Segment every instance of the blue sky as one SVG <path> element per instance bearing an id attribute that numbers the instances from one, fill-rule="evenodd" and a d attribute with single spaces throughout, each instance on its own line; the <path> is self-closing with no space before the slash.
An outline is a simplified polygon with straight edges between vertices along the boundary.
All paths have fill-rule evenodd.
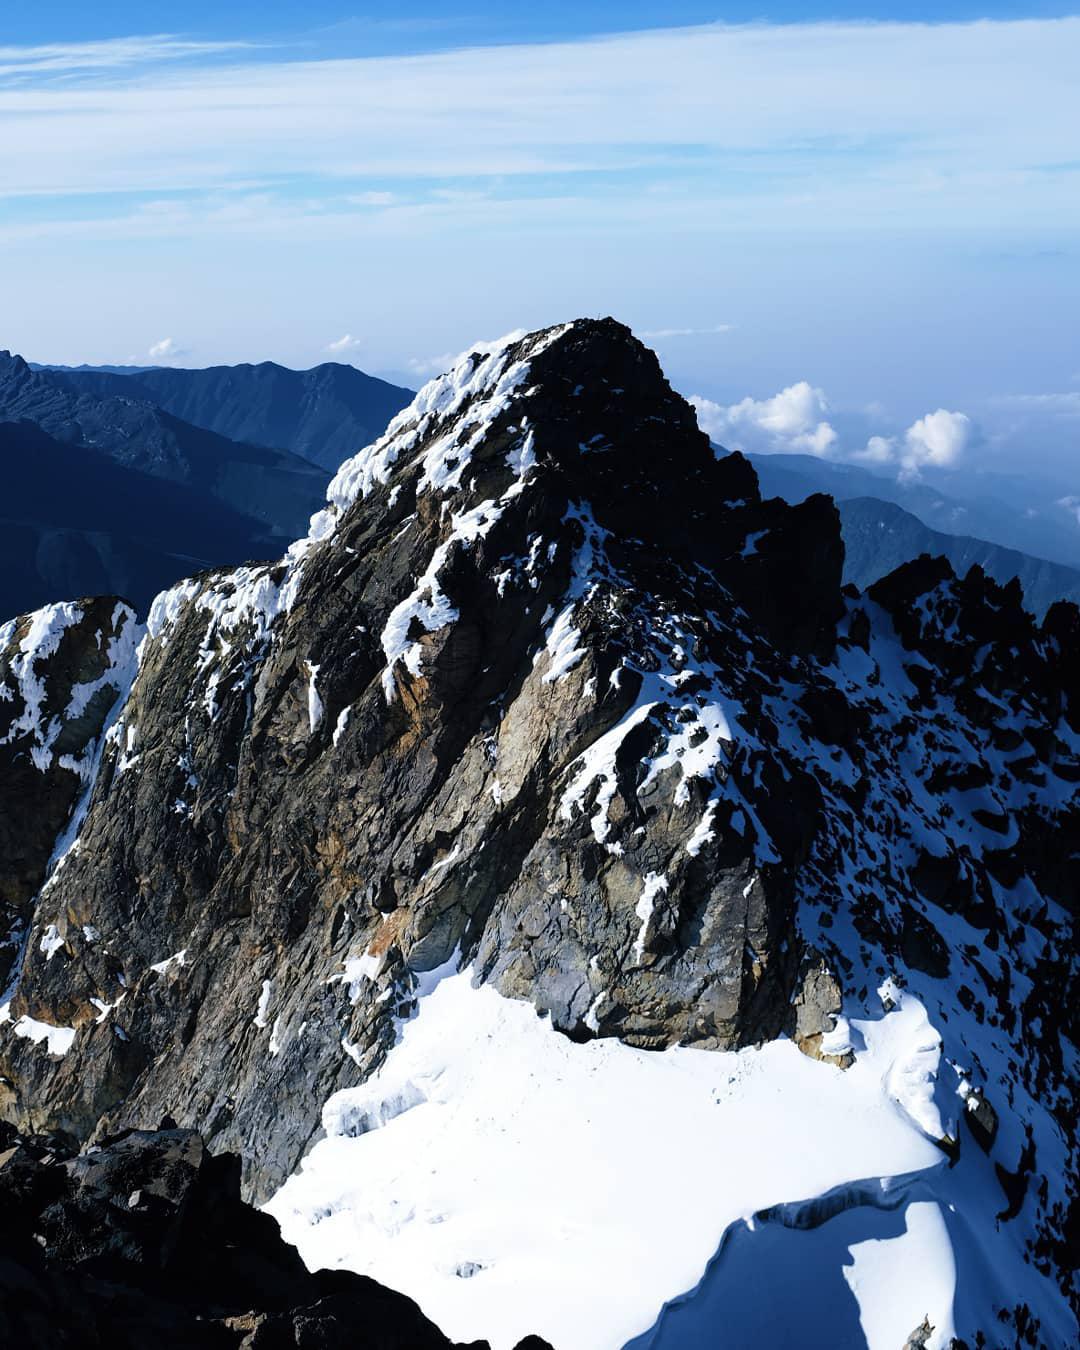
<path id="1" fill-rule="evenodd" d="M 726 410 L 751 400 L 739 423 L 767 449 L 806 439 L 837 455 L 865 454 L 870 435 L 903 450 L 905 429 L 938 407 L 966 417 L 963 456 L 997 464 L 1036 454 L 1059 473 L 1074 472 L 1080 425 L 1080 91 L 1080 22 L 1054 4 L 861 5 L 580 3 L 552 0 L 542 6 L 312 3 L 51 3 L 6 13 L 0 37 L 0 240 L 7 264 L 1 343 L 42 361 L 144 361 L 151 348 L 183 364 L 271 358 L 302 367 L 333 356 L 416 383 L 472 339 L 588 313 L 614 313 L 651 338 L 676 386 Z M 804 384 L 814 392 L 815 426 L 800 430 L 768 400 Z M 821 420 L 837 434 L 813 441 Z"/>
<path id="2" fill-rule="evenodd" d="M 789 0 L 745 0 L 734 2 L 688 0 L 547 0 L 538 6 L 476 0 L 455 7 L 445 2 L 409 3 L 393 0 L 362 4 L 338 0 L 231 0 L 189 0 L 181 7 L 172 0 L 101 0 L 90 6 L 83 0 L 50 0 L 46 5 L 13 7 L 4 17 L 3 41 L 25 43 L 85 41 L 140 33 L 185 31 L 216 39 L 314 40 L 321 29 L 337 28 L 339 41 L 346 33 L 358 51 L 398 52 L 476 43 L 550 40 L 610 32 L 700 24 L 717 21 L 786 23 L 836 19 L 923 21 L 1057 17 L 1075 12 L 1075 6 L 1053 0 L 927 0 L 911 3 L 864 0 L 821 0 L 813 5 Z"/>

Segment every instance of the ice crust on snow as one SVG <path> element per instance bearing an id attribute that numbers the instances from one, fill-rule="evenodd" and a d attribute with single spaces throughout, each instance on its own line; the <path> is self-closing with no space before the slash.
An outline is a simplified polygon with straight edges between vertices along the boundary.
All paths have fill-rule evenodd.
<path id="1" fill-rule="evenodd" d="M 769 1207 L 835 1194 L 838 1188 L 914 1175 L 932 1176 L 946 1161 L 915 1117 L 927 1120 L 926 1012 L 911 998 L 878 1020 L 856 1024 L 864 1043 L 848 1071 L 806 1058 L 787 1040 L 731 1054 L 678 1048 L 662 1053 L 636 1050 L 610 1038 L 577 1045 L 559 1034 L 526 1003 L 508 1000 L 463 972 L 437 981 L 378 1072 L 359 1087 L 336 1093 L 323 1109 L 324 1138 L 267 1206 L 311 1268 L 352 1268 L 409 1294 L 453 1339 L 489 1338 L 495 1350 L 507 1350 L 531 1331 L 565 1350 L 613 1350 L 650 1328 L 665 1301 L 697 1284 L 727 1229 Z M 945 1271 L 951 1258 L 943 1232 L 931 1232 L 919 1249 Z M 930 1317 L 944 1334 L 949 1325 L 951 1289 L 943 1289 Z M 656 1177 L 643 1167 L 643 1150 L 658 1150 Z M 457 1273 L 464 1264 L 480 1268 L 467 1282 Z"/>

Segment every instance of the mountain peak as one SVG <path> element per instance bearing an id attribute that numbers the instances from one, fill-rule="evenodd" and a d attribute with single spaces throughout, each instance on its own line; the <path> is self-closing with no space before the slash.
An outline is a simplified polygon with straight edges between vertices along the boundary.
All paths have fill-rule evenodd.
<path id="1" fill-rule="evenodd" d="M 34 373 L 29 365 L 21 355 L 5 349 L 0 351 L 0 378 L 6 381 L 13 380 L 18 380 Z"/>
<path id="2" fill-rule="evenodd" d="M 439 979 L 458 971 L 448 1002 L 544 1014 L 555 1054 L 602 1073 L 607 1049 L 663 1049 L 729 1051 L 788 1036 L 784 1052 L 820 1111 L 827 1080 L 845 1102 L 861 1083 L 873 1104 L 856 1134 L 881 1152 L 834 1157 L 809 1193 L 776 1178 L 768 1129 L 743 1214 L 788 1214 L 798 1229 L 825 1204 L 914 1195 L 964 1213 L 965 1268 L 1009 1270 L 1006 1317 L 1045 1309 L 1044 1341 L 1071 1343 L 1050 1273 L 1064 1272 L 1075 1097 L 1059 1035 L 1077 1005 L 1070 933 L 1077 883 L 1080 759 L 1075 610 L 1052 610 L 1038 630 L 1009 591 L 920 562 L 865 596 L 841 585 L 842 546 L 833 502 L 762 500 L 750 465 L 737 455 L 719 462 L 652 355 L 614 320 L 584 320 L 478 347 L 418 393 L 382 436 L 342 466 L 308 532 L 278 563 L 199 575 L 157 597 L 133 672 L 123 667 L 74 844 L 28 904 L 11 1001 L 0 1010 L 0 1109 L 18 1123 L 88 1138 L 172 1116 L 246 1156 L 246 1187 L 264 1199 L 294 1173 L 322 1120 L 335 1158 L 412 1106 L 474 1090 L 417 1053 L 410 1016 L 438 1033 Z M 22 726 L 48 673 L 24 647 L 32 621 L 8 633 L 6 716 L 22 719 L 0 743 L 0 765 L 33 755 Z M 386 1239 L 391 1257 L 431 1247 L 412 1153 L 393 1179 L 404 1220 Z M 736 1076 L 771 1073 L 769 1052 L 730 1058 L 701 1105 L 705 1140 Z M 745 1157 L 745 1130 L 698 1160 L 721 1193 Z M 15 808 L 38 814 L 61 764 L 36 772 L 31 758 Z M 556 1224 L 542 1260 L 587 1265 L 593 1249 Z M 305 1192 L 288 1212 L 304 1233 L 339 1206 Z M 718 1241 L 713 1213 L 682 1269 L 692 1287 Z M 651 1285 L 627 1334 L 644 1329 L 674 1288 Z M 470 1246 L 430 1278 L 459 1296 L 458 1269 L 478 1260 Z M 420 1110 L 382 1140 L 420 1138 L 441 1112 Z M 543 1088 L 575 1122 L 586 1116 L 556 1074 Z M 20 897 L 47 875 L 41 848 L 25 865 Z M 684 1137 L 679 1117 L 650 1133 L 665 1148 Z M 520 1315 L 542 1323 L 551 1289 L 521 1305 Z M 63 686 L 55 699 L 60 724 L 82 706 Z M 996 1325 L 998 1294 L 981 1291 L 981 1325 Z M 624 1119 L 648 1120 L 652 1098 L 639 1093 Z"/>

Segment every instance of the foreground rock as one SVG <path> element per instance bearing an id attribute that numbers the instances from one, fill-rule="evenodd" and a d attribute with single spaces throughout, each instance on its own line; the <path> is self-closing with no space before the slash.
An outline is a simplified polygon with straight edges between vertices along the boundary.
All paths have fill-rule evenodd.
<path id="1" fill-rule="evenodd" d="M 132 1132 L 85 1154 L 69 1156 L 55 1140 L 0 1131 L 0 1344 L 36 1350 L 144 1350 L 151 1345 L 159 1350 L 284 1350 L 295 1346 L 308 1350 L 450 1350 L 451 1342 L 406 1298 L 364 1278 L 342 1272 L 307 1273 L 294 1249 L 282 1242 L 275 1222 L 239 1200 L 240 1159 L 230 1155 L 211 1156 L 196 1133 L 166 1127 L 156 1132 Z M 471 1350 L 486 1350 L 487 1342 L 474 1342 Z"/>

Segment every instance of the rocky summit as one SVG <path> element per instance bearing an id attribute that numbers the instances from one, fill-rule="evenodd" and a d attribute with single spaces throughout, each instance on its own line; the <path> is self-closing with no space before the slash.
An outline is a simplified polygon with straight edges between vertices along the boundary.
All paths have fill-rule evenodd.
<path id="1" fill-rule="evenodd" d="M 1037 625 L 1018 590 L 924 557 L 860 593 L 845 585 L 838 517 L 832 499 L 764 500 L 746 459 L 716 456 L 649 351 L 616 321 L 590 319 L 476 348 L 396 417 L 383 437 L 342 466 L 308 532 L 280 562 L 200 575 L 157 597 L 143 632 L 116 601 L 79 602 L 15 620 L 0 633 L 0 894 L 8 920 L 9 989 L 0 1008 L 0 1112 L 19 1129 L 91 1146 L 123 1129 L 151 1129 L 164 1114 L 242 1159 L 245 1194 L 262 1202 L 290 1177 L 322 1130 L 324 1102 L 377 1076 L 440 972 L 469 968 L 474 982 L 531 1004 L 573 1043 L 611 1038 L 639 1051 L 732 1051 L 787 1037 L 831 1075 L 860 1059 L 853 1019 L 909 994 L 927 1010 L 932 1079 L 958 1110 L 920 1127 L 991 1201 L 1018 1271 L 957 1308 L 958 1334 L 980 1344 L 1064 1344 L 1075 1293 L 1068 1255 L 1080 1217 L 1075 1193 L 1077 832 L 1080 828 L 1080 613 L 1056 603 Z M 869 1184 L 846 1204 L 875 1204 Z"/>

